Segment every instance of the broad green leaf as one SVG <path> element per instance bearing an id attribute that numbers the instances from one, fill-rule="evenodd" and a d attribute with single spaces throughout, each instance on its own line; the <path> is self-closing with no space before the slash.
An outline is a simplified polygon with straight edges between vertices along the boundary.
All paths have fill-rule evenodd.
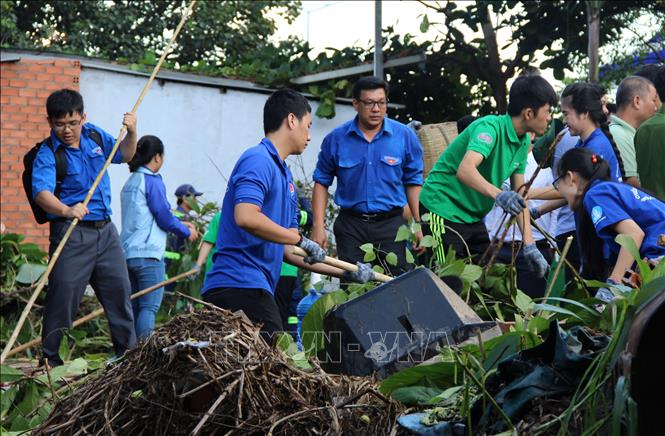
<path id="1" fill-rule="evenodd" d="M 452 362 L 439 362 L 428 365 L 420 365 L 405 369 L 392 375 L 384 380 L 380 386 L 380 391 L 384 394 L 390 394 L 398 388 L 419 385 L 433 386 L 443 388 L 451 387 L 455 385 L 454 380 L 456 373 L 456 363 Z M 462 370 L 458 368 L 457 372 L 461 373 Z"/>
<path id="2" fill-rule="evenodd" d="M 421 221 L 426 223 L 430 221 L 431 217 L 430 213 L 426 213 L 421 216 Z"/>
<path id="3" fill-rule="evenodd" d="M 392 252 L 389 252 L 386 256 L 385 258 L 387 263 L 392 266 L 396 266 L 398 262 L 398 259 L 396 254 Z"/>
<path id="4" fill-rule="evenodd" d="M 421 22 L 419 28 L 421 32 L 422 33 L 426 33 L 428 30 L 430 25 L 427 14 L 424 14 Z"/>
<path id="5" fill-rule="evenodd" d="M 430 404 L 431 399 L 441 394 L 441 390 L 442 389 L 422 386 L 410 386 L 396 389 L 391 394 L 392 398 L 406 405 Z"/>
<path id="6" fill-rule="evenodd" d="M 13 382 L 20 379 L 24 378 L 25 376 L 23 372 L 7 365 L 2 364 L 0 367 L 0 383 L 4 384 Z"/>
<path id="7" fill-rule="evenodd" d="M 450 399 L 464 388 L 464 386 L 457 386 L 446 389 L 438 395 L 430 399 L 429 404 L 436 404 Z"/>
<path id="8" fill-rule="evenodd" d="M 438 241 L 435 240 L 432 235 L 425 235 L 422 240 L 421 243 L 422 246 L 430 248 L 436 247 L 438 245 Z"/>
<path id="9" fill-rule="evenodd" d="M 385 269 L 379 265 L 375 265 L 372 267 L 373 271 L 374 271 L 381 274 L 385 274 Z"/>
<path id="10" fill-rule="evenodd" d="M 640 257 L 639 250 L 633 238 L 628 235 L 624 234 L 619 234 L 615 239 L 616 242 L 628 251 L 635 260 L 638 266 L 643 283 L 647 283 L 650 281 L 652 272 L 648 264 Z"/>
<path id="11" fill-rule="evenodd" d="M 405 249 L 406 262 L 410 264 L 414 264 L 415 262 L 414 256 L 408 248 Z"/>
<path id="12" fill-rule="evenodd" d="M 567 309 L 561 308 L 561 307 L 548 304 L 544 304 L 535 304 L 533 308 L 534 311 L 545 311 L 557 313 L 562 314 L 576 318 L 581 321 L 583 320 L 578 315 L 571 311 Z"/>
<path id="13" fill-rule="evenodd" d="M 398 230 L 395 239 L 396 242 L 405 241 L 409 240 L 411 237 L 411 232 L 408 227 L 407 225 L 401 225 Z"/>
<path id="14" fill-rule="evenodd" d="M 559 297 L 550 297 L 546 300 L 553 300 L 562 302 L 568 304 L 574 305 L 583 309 L 591 314 L 595 316 L 600 316 L 598 312 L 597 311 L 582 303 L 578 301 L 570 299 Z M 544 300 L 544 298 L 542 298 L 538 300 Z"/>
<path id="15" fill-rule="evenodd" d="M 343 291 L 336 291 L 324 295 L 313 304 L 303 319 L 302 328 L 302 334 L 301 338 L 304 350 L 308 357 L 316 355 L 317 352 L 324 347 L 323 322 L 325 316 L 331 309 L 347 300 L 347 294 Z"/>
<path id="16" fill-rule="evenodd" d="M 540 334 L 541 333 L 549 328 L 550 320 L 539 316 L 537 316 L 532 318 L 528 321 L 527 330 L 536 334 Z"/>
<path id="17" fill-rule="evenodd" d="M 372 243 L 366 243 L 360 246 L 359 245 L 359 249 L 365 253 L 373 252 L 375 251 L 374 247 Z"/>
<path id="18" fill-rule="evenodd" d="M 480 279 L 483 271 L 481 266 L 470 264 L 466 264 L 462 273 L 459 277 L 469 282 L 474 282 Z"/>
<path id="19" fill-rule="evenodd" d="M 31 263 L 23 263 L 19 268 L 18 273 L 15 280 L 19 283 L 24 284 L 32 284 L 37 282 L 47 268 L 46 265 Z"/>
<path id="20" fill-rule="evenodd" d="M 4 419 L 4 418 L 9 411 L 12 404 L 20 388 L 17 384 L 3 390 L 0 396 L 0 418 Z M 0 432 L 3 436 L 7 433 L 1 430 Z"/>
<path id="21" fill-rule="evenodd" d="M 375 260 L 376 259 L 376 255 L 374 251 L 370 251 L 365 253 L 363 259 L 364 262 L 371 262 Z"/>
<path id="22" fill-rule="evenodd" d="M 78 358 L 68 363 L 54 368 L 50 369 L 50 378 L 52 383 L 56 383 L 66 378 L 86 374 L 88 369 L 88 364 L 86 360 L 82 358 Z M 48 383 L 48 374 L 42 374 L 36 379 L 46 384 Z"/>
<path id="23" fill-rule="evenodd" d="M 517 288 L 516 293 L 513 299 L 513 301 L 522 314 L 526 314 L 530 308 L 533 304 L 533 300 L 526 294 L 518 289 Z"/>

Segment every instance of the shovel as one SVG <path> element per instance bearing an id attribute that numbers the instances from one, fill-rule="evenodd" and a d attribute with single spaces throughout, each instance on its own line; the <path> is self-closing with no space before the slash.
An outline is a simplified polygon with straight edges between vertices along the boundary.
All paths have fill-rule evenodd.
<path id="1" fill-rule="evenodd" d="M 326 256 L 323 262 L 327 265 L 335 267 L 346 271 L 353 272 L 357 271 L 358 267 L 354 264 L 337 259 L 332 257 Z M 393 279 L 393 277 L 383 274 L 374 271 L 375 280 L 384 283 L 388 282 Z M 304 257 L 308 255 L 302 248 L 295 246 L 293 248 L 293 253 L 299 256 Z"/>

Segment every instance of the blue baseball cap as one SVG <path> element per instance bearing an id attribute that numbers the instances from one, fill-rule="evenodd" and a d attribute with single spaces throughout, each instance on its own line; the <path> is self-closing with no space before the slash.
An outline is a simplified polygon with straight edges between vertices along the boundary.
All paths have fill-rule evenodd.
<path id="1" fill-rule="evenodd" d="M 203 195 L 203 193 L 198 191 L 190 184 L 183 184 L 178 187 L 175 192 L 175 196 L 177 197 L 194 196 L 199 196 Z"/>

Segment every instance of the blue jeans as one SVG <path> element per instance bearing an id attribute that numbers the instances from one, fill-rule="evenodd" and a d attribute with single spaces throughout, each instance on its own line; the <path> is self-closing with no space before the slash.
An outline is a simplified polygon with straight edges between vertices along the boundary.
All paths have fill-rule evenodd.
<path id="1" fill-rule="evenodd" d="M 145 258 L 132 258 L 127 260 L 127 265 L 133 294 L 163 281 L 165 276 L 165 265 L 163 259 Z M 139 340 L 145 339 L 151 334 L 154 327 L 155 316 L 159 309 L 163 298 L 164 288 L 162 287 L 132 301 L 132 306 L 134 315 L 136 335 Z"/>

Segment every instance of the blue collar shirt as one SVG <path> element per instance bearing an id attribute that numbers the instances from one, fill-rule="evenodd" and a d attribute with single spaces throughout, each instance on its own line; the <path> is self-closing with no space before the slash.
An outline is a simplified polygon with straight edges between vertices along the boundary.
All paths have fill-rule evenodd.
<path id="1" fill-rule="evenodd" d="M 64 145 L 52 130 L 50 137 L 54 150 L 43 144 L 37 154 L 33 163 L 32 182 L 33 198 L 43 191 L 54 193 L 56 186 L 56 167 L 54 151 L 61 147 L 65 147 L 67 163 L 67 174 L 62 181 L 59 198 L 62 203 L 70 207 L 78 203 L 83 202 L 89 190 L 111 152 L 115 143 L 115 138 L 100 128 L 90 123 L 86 123 L 82 128 L 79 148 L 71 147 Z M 111 215 L 111 188 L 109 174 L 105 172 L 87 207 L 90 212 L 82 220 L 91 221 L 108 219 Z M 102 146 L 97 145 L 89 136 L 91 130 L 97 131 L 102 139 Z M 113 159 L 112 163 L 118 164 L 122 163 L 122 156 L 119 149 Z M 50 214 L 46 214 L 49 221 L 63 217 Z"/>
<path id="2" fill-rule="evenodd" d="M 337 177 L 335 201 L 342 209 L 350 209 L 362 213 L 380 213 L 403 207 L 407 202 L 405 185 L 423 185 L 423 173 L 422 147 L 414 132 L 405 125 L 385 117 L 381 129 L 369 143 L 358 127 L 357 117 L 336 128 L 324 138 L 313 177 L 314 181 L 328 188 Z"/>
<path id="3" fill-rule="evenodd" d="M 617 157 L 608 138 L 605 135 L 600 128 L 596 128 L 586 140 L 578 142 L 577 147 L 583 147 L 600 156 L 608 162 L 610 169 L 610 179 L 621 183 L 622 179 Z"/>
<path id="4" fill-rule="evenodd" d="M 229 180 L 223 202 L 212 269 L 206 275 L 202 293 L 212 289 L 225 288 L 261 289 L 273 295 L 280 275 L 285 245 L 267 241 L 244 230 L 235 223 L 234 207 L 240 203 L 249 203 L 259 206 L 261 212 L 278 225 L 287 228 L 298 228 L 298 217 L 297 196 L 291 173 L 270 140 L 264 138 L 260 144 L 245 151 L 236 164 Z"/>
<path id="5" fill-rule="evenodd" d="M 595 181 L 585 194 L 583 201 L 585 212 L 590 215 L 597 234 L 604 242 L 606 248 L 604 254 L 607 260 L 614 261 L 620 250 L 620 246 L 615 240 L 617 233 L 612 227 L 623 220 L 632 220 L 644 231 L 644 238 L 639 249 L 640 256 L 655 259 L 665 255 L 665 248 L 658 243 L 659 236 L 665 233 L 665 203 L 649 194 L 628 184 L 605 181 Z"/>

